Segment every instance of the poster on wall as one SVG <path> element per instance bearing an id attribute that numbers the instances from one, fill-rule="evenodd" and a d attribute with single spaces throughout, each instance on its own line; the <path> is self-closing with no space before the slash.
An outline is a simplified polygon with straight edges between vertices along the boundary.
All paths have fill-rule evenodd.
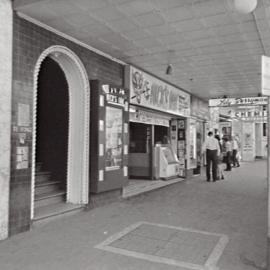
<path id="1" fill-rule="evenodd" d="M 254 136 L 255 136 L 254 131 L 254 127 L 253 123 L 243 123 L 243 127 L 242 144 L 242 152 L 243 160 L 247 161 L 255 159 L 254 158 L 255 153 Z"/>
<path id="2" fill-rule="evenodd" d="M 29 160 L 28 156 L 29 148 L 26 146 L 19 146 L 21 147 L 17 147 L 16 152 L 16 169 L 27 169 L 29 164 Z"/>
<path id="3" fill-rule="evenodd" d="M 197 144 L 196 135 L 196 122 L 190 122 L 189 136 L 190 144 L 190 150 L 189 154 L 190 164 L 190 168 L 196 168 L 197 166 L 197 147 L 196 142 Z"/>
<path id="4" fill-rule="evenodd" d="M 26 127 L 30 126 L 30 105 L 21 103 L 18 103 L 18 117 L 17 122 L 18 126 L 22 126 Z"/>
<path id="5" fill-rule="evenodd" d="M 122 151 L 123 139 L 122 137 L 123 129 L 122 125 L 123 121 L 123 112 L 121 108 L 117 108 L 108 106 L 106 108 L 106 150 L 105 154 L 106 160 L 106 170 L 113 170 L 118 169 L 121 167 L 122 163 Z"/>

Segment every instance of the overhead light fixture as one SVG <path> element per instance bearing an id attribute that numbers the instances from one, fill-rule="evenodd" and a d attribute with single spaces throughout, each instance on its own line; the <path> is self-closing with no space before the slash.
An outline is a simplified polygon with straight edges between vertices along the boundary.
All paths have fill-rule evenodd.
<path id="1" fill-rule="evenodd" d="M 172 66 L 170 63 L 167 67 L 166 71 L 166 75 L 172 75 L 173 69 L 172 70 Z"/>
<path id="2" fill-rule="evenodd" d="M 256 9 L 257 5 L 257 0 L 227 0 L 228 3 L 231 9 L 243 14 L 247 14 L 251 13 Z"/>

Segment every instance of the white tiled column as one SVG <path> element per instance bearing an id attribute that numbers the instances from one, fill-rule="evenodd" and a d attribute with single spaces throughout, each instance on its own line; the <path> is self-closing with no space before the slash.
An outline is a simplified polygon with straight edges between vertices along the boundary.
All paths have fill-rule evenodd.
<path id="1" fill-rule="evenodd" d="M 9 199 L 10 171 L 10 154 L 11 148 L 10 144 L 11 140 L 10 132 L 11 124 L 11 103 L 12 81 L 12 22 L 13 24 L 11 1 L 9 0 L 0 0 L 0 57 L 1 61 L 0 70 L 0 195 L 0 240 L 7 238 L 8 234 L 8 215 L 9 209 L 8 205 Z"/>

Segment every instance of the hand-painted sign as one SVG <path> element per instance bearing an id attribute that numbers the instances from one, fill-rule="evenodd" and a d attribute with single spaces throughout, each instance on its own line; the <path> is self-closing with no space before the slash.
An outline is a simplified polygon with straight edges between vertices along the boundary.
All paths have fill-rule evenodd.
<path id="1" fill-rule="evenodd" d="M 262 56 L 262 94 L 268 96 L 270 96 L 270 57 Z"/>
<path id="2" fill-rule="evenodd" d="M 126 69 L 128 87 L 130 88 L 130 103 L 133 104 L 142 106 L 177 115 L 184 116 L 190 116 L 190 96 L 189 94 L 158 79 L 131 66 Z"/>
<path id="3" fill-rule="evenodd" d="M 266 97 L 246 97 L 244 98 L 228 98 L 214 99 L 210 99 L 209 102 L 209 106 L 212 107 L 225 107 L 247 105 L 267 105 L 268 101 L 268 98 Z"/>
<path id="4" fill-rule="evenodd" d="M 209 120 L 210 116 L 210 111 L 207 102 L 193 96 L 191 98 L 191 115 L 204 120 Z"/>
<path id="5" fill-rule="evenodd" d="M 233 107 L 233 108 L 228 107 L 220 108 L 220 112 L 222 115 L 226 115 L 233 119 L 239 119 L 249 121 L 267 121 L 267 111 L 265 110 L 263 110 L 263 106 L 241 106 L 237 107 Z"/>
<path id="6" fill-rule="evenodd" d="M 161 116 L 161 115 L 139 109 L 132 106 L 130 108 L 130 121 L 133 122 L 143 123 L 147 124 L 164 126 L 169 127 L 169 119 Z"/>
<path id="7" fill-rule="evenodd" d="M 102 84 L 102 89 L 106 94 L 106 100 L 109 104 L 110 103 L 123 106 L 125 105 L 125 102 L 127 98 L 127 92 L 125 89 L 121 88 L 113 87 L 109 85 L 105 84 L 103 86 Z"/>

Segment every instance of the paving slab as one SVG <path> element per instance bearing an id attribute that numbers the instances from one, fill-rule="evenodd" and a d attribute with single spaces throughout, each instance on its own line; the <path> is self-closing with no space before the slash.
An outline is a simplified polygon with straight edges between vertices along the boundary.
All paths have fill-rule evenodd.
<path id="1" fill-rule="evenodd" d="M 220 270 L 249 270 L 264 269 L 266 258 L 267 206 L 266 160 L 250 163 L 241 163 L 241 167 L 225 173 L 225 180 L 214 183 L 205 182 L 205 175 L 181 182 L 131 198 L 70 216 L 60 218 L 34 226 L 31 231 L 16 235 L 0 243 L 0 270 L 75 270 L 139 270 L 186 270 L 191 269 L 184 266 L 166 264 L 162 259 L 185 260 L 189 263 L 200 265 L 206 264 L 213 251 L 211 247 L 215 246 L 215 240 L 195 234 L 189 235 L 180 233 L 179 238 L 173 237 L 174 233 L 170 233 L 170 227 L 186 228 L 192 231 L 198 231 L 227 236 L 229 241 L 216 261 L 212 255 L 213 264 Z M 145 238 L 149 232 L 152 240 L 147 242 L 144 250 L 154 252 L 154 257 L 160 257 L 160 262 L 116 253 L 96 248 L 100 244 L 109 238 L 140 222 L 144 224 L 163 224 L 166 229 L 161 230 L 151 226 L 151 230 L 147 230 L 147 226 L 139 232 Z M 167 242 L 164 253 L 152 247 L 158 245 L 162 239 Z M 185 241 L 189 241 L 189 248 L 183 248 Z M 202 241 L 207 248 L 204 253 L 202 247 Z M 139 235 L 137 230 L 131 235 Z M 198 246 L 195 253 L 193 246 Z M 155 234 L 151 235 L 152 229 Z M 178 244 L 179 250 L 175 248 Z"/>

